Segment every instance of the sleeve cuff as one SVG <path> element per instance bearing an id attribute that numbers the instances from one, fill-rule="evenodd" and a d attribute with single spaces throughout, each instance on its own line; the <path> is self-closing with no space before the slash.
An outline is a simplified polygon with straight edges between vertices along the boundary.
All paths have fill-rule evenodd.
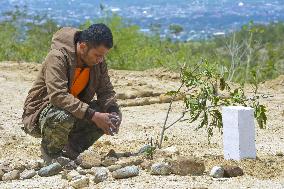
<path id="1" fill-rule="evenodd" d="M 89 107 L 86 112 L 85 115 L 85 117 L 84 118 L 90 121 L 91 121 L 94 114 L 95 114 L 95 110 Z"/>

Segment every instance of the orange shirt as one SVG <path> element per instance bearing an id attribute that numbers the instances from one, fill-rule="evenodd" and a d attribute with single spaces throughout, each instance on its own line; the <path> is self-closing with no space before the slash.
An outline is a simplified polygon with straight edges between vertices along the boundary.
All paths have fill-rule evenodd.
<path id="1" fill-rule="evenodd" d="M 90 70 L 89 68 L 76 68 L 75 72 L 74 79 L 71 89 L 71 92 L 70 92 L 73 96 L 77 97 L 82 91 L 86 86 L 89 80 L 89 76 Z"/>

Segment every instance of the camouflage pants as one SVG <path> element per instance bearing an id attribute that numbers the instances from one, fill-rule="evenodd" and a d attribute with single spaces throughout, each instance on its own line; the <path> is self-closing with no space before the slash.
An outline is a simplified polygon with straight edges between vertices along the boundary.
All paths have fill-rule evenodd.
<path id="1" fill-rule="evenodd" d="M 72 114 L 60 108 L 54 106 L 49 104 L 41 111 L 39 118 L 39 125 L 41 130 L 42 140 L 42 146 L 48 154 L 59 154 L 67 143 L 76 151 L 80 153 L 87 149 L 97 140 L 103 135 L 103 131 L 94 124 L 86 120 L 80 119 L 75 118 Z M 97 111 L 101 111 L 95 100 L 88 104 Z"/>

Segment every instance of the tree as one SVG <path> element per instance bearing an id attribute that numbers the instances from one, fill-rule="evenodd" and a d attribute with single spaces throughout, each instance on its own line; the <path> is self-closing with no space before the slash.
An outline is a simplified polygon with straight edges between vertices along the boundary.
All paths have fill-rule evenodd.
<path id="1" fill-rule="evenodd" d="M 254 115 L 260 128 L 265 128 L 267 119 L 266 114 L 266 107 L 258 102 L 260 97 L 257 93 L 258 87 L 256 80 L 251 86 L 254 90 L 254 96 L 249 98 L 245 96 L 244 89 L 244 84 L 236 87 L 225 81 L 224 77 L 217 73 L 214 64 L 210 63 L 206 60 L 202 60 L 193 67 L 183 67 L 181 70 L 181 85 L 177 90 L 168 92 L 167 94 L 172 96 L 172 101 L 170 102 L 165 121 L 161 130 L 160 139 L 157 145 L 161 148 L 165 135 L 165 131 L 173 126 L 187 115 L 189 115 L 189 123 L 200 121 L 196 130 L 203 128 L 207 129 L 208 139 L 208 143 L 213 135 L 213 128 L 218 128 L 221 133 L 222 131 L 223 124 L 222 122 L 221 107 L 224 106 L 240 105 L 254 108 Z M 172 107 L 173 99 L 178 95 L 183 95 L 184 109 L 181 115 L 177 120 L 170 124 L 166 124 Z M 256 79 L 256 73 L 252 72 L 253 77 Z"/>

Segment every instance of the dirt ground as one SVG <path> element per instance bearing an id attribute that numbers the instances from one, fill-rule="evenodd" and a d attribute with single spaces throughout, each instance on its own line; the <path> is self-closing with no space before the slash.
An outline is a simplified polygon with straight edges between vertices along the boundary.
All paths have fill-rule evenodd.
<path id="1" fill-rule="evenodd" d="M 185 121 L 179 123 L 166 132 L 168 139 L 164 144 L 164 148 L 171 145 L 176 146 L 182 155 L 190 157 L 194 156 L 205 161 L 206 173 L 201 176 L 179 176 L 175 175 L 165 176 L 153 176 L 142 170 L 139 176 L 127 179 L 119 180 L 110 179 L 89 188 L 207 188 L 284 188 L 284 156 L 275 155 L 280 152 L 284 153 L 284 75 L 274 80 L 266 82 L 260 86 L 260 91 L 265 97 L 262 101 L 268 108 L 268 123 L 266 129 L 256 129 L 257 160 L 244 160 L 239 162 L 223 160 L 222 135 L 216 130 L 210 144 L 208 144 L 206 130 L 195 131 L 196 124 L 189 124 Z M 124 71 L 110 70 L 111 77 L 119 98 L 119 102 L 122 106 L 123 120 L 119 134 L 112 137 L 104 135 L 92 148 L 97 151 L 107 152 L 111 149 L 120 152 L 135 152 L 151 138 L 156 138 L 165 118 L 169 103 L 158 103 L 160 94 L 170 90 L 177 89 L 179 84 L 178 74 L 171 73 L 158 69 L 141 72 L 137 71 Z M 31 159 L 40 159 L 40 153 L 39 148 L 40 140 L 25 134 L 21 129 L 21 117 L 24 100 L 38 72 L 40 65 L 29 63 L 0 62 L 0 161 L 8 160 L 12 162 L 19 161 L 27 161 Z M 0 181 L 0 188 L 63 188 L 67 187 L 67 182 L 58 175 L 45 178 L 37 176 L 28 180 Z M 213 179 L 207 174 L 214 165 L 239 165 L 244 171 L 245 175 L 240 177 L 224 179 Z M 176 101 L 169 120 L 175 120 L 180 116 L 182 101 Z"/>

